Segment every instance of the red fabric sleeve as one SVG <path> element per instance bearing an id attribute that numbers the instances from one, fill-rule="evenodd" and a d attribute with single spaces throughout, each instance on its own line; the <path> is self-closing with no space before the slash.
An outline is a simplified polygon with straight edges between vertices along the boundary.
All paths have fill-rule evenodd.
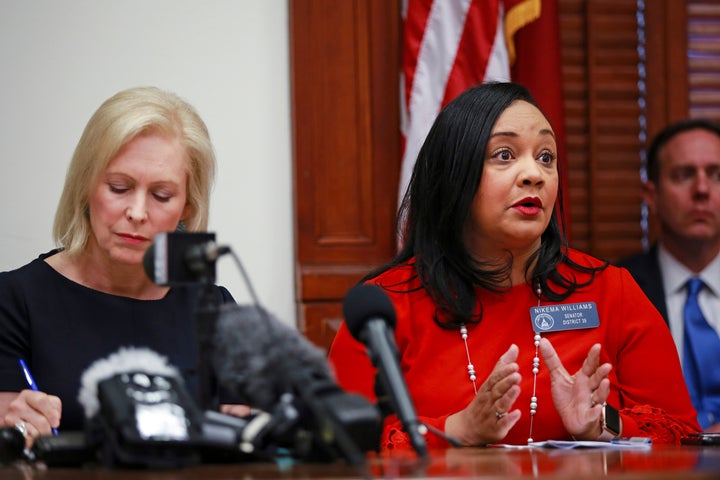
<path id="1" fill-rule="evenodd" d="M 329 357 L 331 366 L 335 371 L 336 379 L 341 387 L 347 391 L 362 395 L 372 402 L 377 402 L 374 388 L 376 369 L 372 365 L 366 352 L 365 346 L 351 336 L 344 322 L 340 328 L 330 348 Z M 402 425 L 396 415 L 390 415 L 385 419 L 383 433 L 381 437 L 381 449 L 385 451 L 400 449 L 412 449 L 409 437 L 402 429 Z M 444 432 L 447 415 L 436 418 L 418 416 L 419 421 L 434 428 L 440 432 Z M 450 445 L 447 440 L 430 432 L 425 436 L 428 448 L 446 448 Z M 335 365 L 343 365 L 343 368 L 335 369 Z M 352 368 L 346 367 L 352 364 Z"/>
<path id="2" fill-rule="evenodd" d="M 682 437 L 699 429 L 682 374 L 676 348 L 666 324 L 628 272 L 611 265 L 597 275 L 590 286 L 581 288 L 560 304 L 595 302 L 601 324 L 595 328 L 550 332 L 544 334 L 553 344 L 565 367 L 571 374 L 581 368 L 591 345 L 601 343 L 601 362 L 609 362 L 613 367 L 609 375 L 611 386 L 608 402 L 620 411 L 624 436 L 649 436 L 657 444 L 679 444 Z M 402 370 L 421 422 L 444 432 L 446 417 L 465 408 L 473 397 L 473 386 L 467 376 L 466 350 L 457 330 L 439 328 L 433 321 L 435 305 L 413 275 L 412 267 L 400 267 L 387 271 L 376 280 L 386 286 L 397 313 L 395 332 Z M 538 301 L 528 286 L 519 286 L 501 294 L 481 292 L 484 311 L 482 322 L 470 328 L 469 343 L 479 385 L 487 378 L 498 359 L 510 344 L 517 344 L 520 350 L 518 362 L 524 370 L 520 397 L 514 406 L 524 414 L 502 442 L 521 445 L 527 441 L 531 419 L 527 411 L 534 380 L 527 370 L 534 354 L 531 343 L 533 336 L 529 308 Z M 362 344 L 353 339 L 343 323 L 328 353 L 340 387 L 375 401 L 375 370 Z M 552 403 L 548 370 L 541 367 L 537 380 L 537 393 L 542 410 L 534 419 L 532 435 L 535 441 L 571 439 Z M 410 444 L 395 416 L 386 418 L 381 446 L 385 449 L 409 448 Z M 572 258 L 578 263 L 596 266 L 601 262 L 582 253 L 571 251 Z M 429 448 L 448 446 L 441 436 L 430 434 L 426 436 Z M 582 282 L 587 278 L 563 265 L 565 272 Z"/>
<path id="3" fill-rule="evenodd" d="M 616 306 L 619 320 L 614 323 L 619 326 L 608 333 L 608 345 L 603 347 L 606 351 L 615 352 L 615 358 L 608 359 L 613 365 L 617 379 L 613 389 L 617 389 L 618 394 L 615 401 L 612 392 L 609 401 L 620 410 L 623 424 L 622 436 L 649 436 L 656 443 L 680 445 L 680 437 L 699 430 L 695 412 L 691 405 L 681 370 L 676 348 L 668 329 L 651 303 L 627 271 L 621 270 L 618 288 L 623 293 L 617 296 L 619 302 Z"/>

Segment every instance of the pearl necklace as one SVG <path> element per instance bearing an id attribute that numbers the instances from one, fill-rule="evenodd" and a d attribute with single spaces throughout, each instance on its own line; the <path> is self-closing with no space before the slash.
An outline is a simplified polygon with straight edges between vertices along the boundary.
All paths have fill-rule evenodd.
<path id="1" fill-rule="evenodd" d="M 532 437 L 534 418 L 537 411 L 538 404 L 536 395 L 537 377 L 539 370 L 540 361 L 539 354 L 539 347 L 541 336 L 538 332 L 534 334 L 534 342 L 535 352 L 532 365 L 533 381 L 533 385 L 532 394 L 530 402 L 530 421 L 529 434 L 527 443 L 531 445 L 534 441 Z M 464 343 L 467 360 L 467 370 L 469 378 L 473 386 L 475 395 L 477 395 L 476 371 L 472 362 L 468 345 L 468 331 L 464 323 L 460 329 L 461 337 Z M 540 306 L 540 302 L 542 291 L 538 280 L 536 290 L 536 294 L 538 298 L 538 307 Z"/>

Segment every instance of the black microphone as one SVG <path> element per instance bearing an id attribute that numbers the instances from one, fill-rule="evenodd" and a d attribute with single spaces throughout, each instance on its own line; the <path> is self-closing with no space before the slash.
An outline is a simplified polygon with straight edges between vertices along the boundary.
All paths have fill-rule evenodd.
<path id="1" fill-rule="evenodd" d="M 408 433 L 412 445 L 419 456 L 427 456 L 427 448 L 424 436 L 427 427 L 419 422 L 400 367 L 397 347 L 393 335 L 396 318 L 394 307 L 390 299 L 379 287 L 367 283 L 351 288 L 343 300 L 343 313 L 348 329 L 353 337 L 364 344 L 373 365 L 377 368 L 376 389 L 383 395 L 388 395 L 390 404 L 399 418 L 404 430 Z M 377 399 L 382 402 L 382 398 Z"/>
<path id="2" fill-rule="evenodd" d="M 351 464 L 364 465 L 364 451 L 379 450 L 379 438 L 381 430 L 381 417 L 377 408 L 362 396 L 344 392 L 333 379 L 324 352 L 314 345 L 296 330 L 283 323 L 260 306 L 241 306 L 234 304 L 224 304 L 221 308 L 216 331 L 215 368 L 221 385 L 240 397 L 239 401 L 273 414 L 275 418 L 274 434 L 280 436 L 284 430 L 286 443 L 294 445 L 294 455 L 311 460 L 333 460 L 342 456 Z"/>
<path id="3" fill-rule="evenodd" d="M 166 286 L 180 286 L 195 285 L 201 287 L 198 291 L 198 302 L 194 313 L 198 344 L 199 403 L 202 408 L 212 409 L 218 407 L 217 391 L 210 366 L 210 350 L 215 330 L 215 323 L 219 298 L 214 288 L 216 276 L 216 261 L 224 254 L 231 253 L 231 249 L 227 246 L 218 245 L 215 241 L 215 234 L 206 232 L 176 232 L 159 232 L 143 257 L 143 265 L 146 275 L 156 284 Z"/>
<path id="4" fill-rule="evenodd" d="M 222 385 L 229 385 L 240 397 L 239 401 L 268 412 L 274 408 L 283 393 L 287 391 L 285 376 L 290 375 L 292 371 L 282 371 L 281 367 L 293 367 L 312 371 L 313 376 L 330 378 L 331 374 L 323 351 L 311 344 L 307 339 L 262 308 L 251 305 L 236 305 L 230 304 L 221 306 L 217 327 L 215 355 L 217 376 Z"/>
<path id="5" fill-rule="evenodd" d="M 223 255 L 230 252 L 230 248 L 216 243 L 214 233 L 204 232 L 162 232 L 157 234 L 153 242 L 144 255 L 143 260 L 143 265 L 146 275 L 156 284 L 166 286 L 175 286 L 193 284 L 211 284 L 215 282 L 216 274 L 215 263 Z"/>

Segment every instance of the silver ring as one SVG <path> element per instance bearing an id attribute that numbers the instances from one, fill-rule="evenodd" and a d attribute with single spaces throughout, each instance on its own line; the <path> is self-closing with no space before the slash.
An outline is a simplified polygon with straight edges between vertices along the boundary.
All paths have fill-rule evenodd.
<path id="1" fill-rule="evenodd" d="M 20 420 L 18 420 L 15 424 L 15 428 L 25 437 L 27 436 L 27 427 L 24 421 Z"/>
<path id="2" fill-rule="evenodd" d="M 499 420 L 508 414 L 506 413 L 508 412 L 499 413 L 501 412 L 495 411 L 495 415 L 498 420 Z"/>

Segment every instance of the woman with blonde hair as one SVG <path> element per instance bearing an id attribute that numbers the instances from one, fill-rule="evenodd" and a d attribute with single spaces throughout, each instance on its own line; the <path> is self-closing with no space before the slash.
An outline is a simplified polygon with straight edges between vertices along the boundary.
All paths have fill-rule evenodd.
<path id="1" fill-rule="evenodd" d="M 215 156 L 206 126 L 193 107 L 175 94 L 151 86 L 123 90 L 105 101 L 89 120 L 73 155 L 55 217 L 53 232 L 58 247 L 16 270 L 0 273 L 0 414 L 5 425 L 21 427 L 29 440 L 61 426 L 64 430 L 81 430 L 84 422 L 81 406 L 77 400 L 81 374 L 90 364 L 124 346 L 146 347 L 168 358 L 168 362 L 179 369 L 190 391 L 197 393 L 197 365 L 198 349 L 193 315 L 198 301 L 199 285 L 171 287 L 154 284 L 144 271 L 142 258 L 158 233 L 178 230 L 199 231 L 207 228 L 210 192 L 215 170 Z M 23 358 L 36 379 L 39 391 L 29 389 L 18 363 Z M 233 301 L 230 294 L 224 287 L 212 286 L 218 302 Z"/>

